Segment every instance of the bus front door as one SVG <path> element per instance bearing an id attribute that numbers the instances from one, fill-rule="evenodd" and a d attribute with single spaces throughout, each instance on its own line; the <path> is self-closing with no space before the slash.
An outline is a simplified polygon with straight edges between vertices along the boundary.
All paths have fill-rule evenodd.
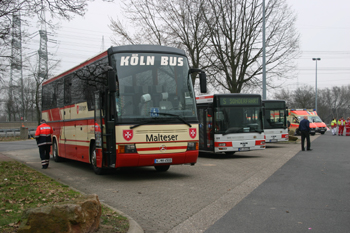
<path id="1" fill-rule="evenodd" d="M 103 164 L 103 143 L 105 139 L 103 136 L 103 132 L 105 129 L 104 124 L 103 111 L 102 113 L 101 102 L 102 102 L 101 97 L 99 91 L 96 91 L 94 97 L 95 100 L 94 105 L 94 119 L 95 143 L 96 144 L 92 145 L 91 151 L 93 152 L 93 149 L 95 149 L 95 154 L 93 153 L 89 156 L 93 156 L 89 159 L 94 166 L 102 168 Z"/>
<path id="2" fill-rule="evenodd" d="M 198 108 L 199 128 L 199 150 L 206 151 L 213 151 L 214 149 L 214 132 L 212 129 L 212 119 L 213 121 L 212 114 L 212 110 L 211 110 L 207 108 Z"/>
<path id="3" fill-rule="evenodd" d="M 115 167 L 116 163 L 116 146 L 115 127 L 115 123 L 111 116 L 113 111 L 115 108 L 111 107 L 115 102 L 108 100 L 110 99 L 107 93 L 100 93 L 98 90 L 95 94 L 95 106 L 94 110 L 95 120 L 95 135 L 96 157 L 96 164 L 98 168 L 107 167 Z"/>

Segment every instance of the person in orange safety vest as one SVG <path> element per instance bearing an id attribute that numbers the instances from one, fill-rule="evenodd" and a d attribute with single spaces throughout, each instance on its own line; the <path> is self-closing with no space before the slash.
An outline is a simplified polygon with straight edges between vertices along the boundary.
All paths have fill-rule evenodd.
<path id="1" fill-rule="evenodd" d="M 348 117 L 345 125 L 346 129 L 346 136 L 350 136 L 350 117 Z"/>
<path id="2" fill-rule="evenodd" d="M 43 118 L 40 122 L 41 124 L 37 127 L 36 131 L 35 136 L 34 136 L 37 142 L 37 144 L 39 148 L 40 157 L 41 159 L 42 169 L 47 169 L 49 164 L 50 154 L 50 148 L 52 144 L 51 137 L 53 133 L 53 129 L 48 125 L 47 125 L 45 120 Z"/>
<path id="3" fill-rule="evenodd" d="M 341 119 L 338 120 L 338 125 L 339 127 L 338 132 L 338 136 L 343 136 L 343 133 L 346 121 L 343 119 L 343 117 L 341 117 Z"/>

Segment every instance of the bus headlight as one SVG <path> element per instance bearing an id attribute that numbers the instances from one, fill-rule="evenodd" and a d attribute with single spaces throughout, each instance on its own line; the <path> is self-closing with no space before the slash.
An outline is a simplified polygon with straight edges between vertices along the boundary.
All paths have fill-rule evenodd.
<path id="1" fill-rule="evenodd" d="M 198 142 L 188 142 L 187 150 L 189 151 L 190 150 L 198 150 L 199 149 L 198 146 Z"/>
<path id="2" fill-rule="evenodd" d="M 125 145 L 118 145 L 118 153 L 136 153 L 137 151 L 136 152 L 136 148 L 135 144 L 129 144 Z"/>

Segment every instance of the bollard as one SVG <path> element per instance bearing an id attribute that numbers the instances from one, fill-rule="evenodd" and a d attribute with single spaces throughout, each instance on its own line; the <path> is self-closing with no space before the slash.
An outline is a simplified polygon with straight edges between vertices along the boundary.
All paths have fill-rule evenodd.
<path id="1" fill-rule="evenodd" d="M 24 127 L 21 127 L 20 130 L 20 139 L 24 139 L 22 140 L 27 139 L 28 139 L 28 128 Z"/>

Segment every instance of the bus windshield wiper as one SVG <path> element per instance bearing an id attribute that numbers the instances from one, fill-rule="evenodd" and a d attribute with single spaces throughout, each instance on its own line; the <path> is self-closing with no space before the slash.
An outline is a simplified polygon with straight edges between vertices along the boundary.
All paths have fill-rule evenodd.
<path id="1" fill-rule="evenodd" d="M 133 129 L 142 125 L 150 124 L 155 122 L 155 121 L 152 117 L 150 120 L 144 121 L 140 123 L 133 126 L 130 126 L 130 129 Z"/>
<path id="2" fill-rule="evenodd" d="M 130 126 L 130 129 L 133 129 L 142 125 L 150 124 L 152 123 L 161 121 L 164 122 L 164 119 L 156 117 L 152 118 L 149 118 L 151 119 L 142 122 L 133 126 Z M 191 124 L 187 122 L 182 118 L 178 115 L 167 113 L 156 113 L 159 115 L 173 116 L 177 118 L 175 119 L 178 119 L 190 127 L 192 127 L 192 125 Z"/>
<path id="3" fill-rule="evenodd" d="M 160 113 L 156 113 L 160 115 L 173 116 L 180 120 L 181 121 L 185 124 L 189 126 L 190 127 L 192 127 L 192 125 L 186 121 L 180 116 L 179 115 L 167 113 L 163 113 L 159 112 Z"/>

